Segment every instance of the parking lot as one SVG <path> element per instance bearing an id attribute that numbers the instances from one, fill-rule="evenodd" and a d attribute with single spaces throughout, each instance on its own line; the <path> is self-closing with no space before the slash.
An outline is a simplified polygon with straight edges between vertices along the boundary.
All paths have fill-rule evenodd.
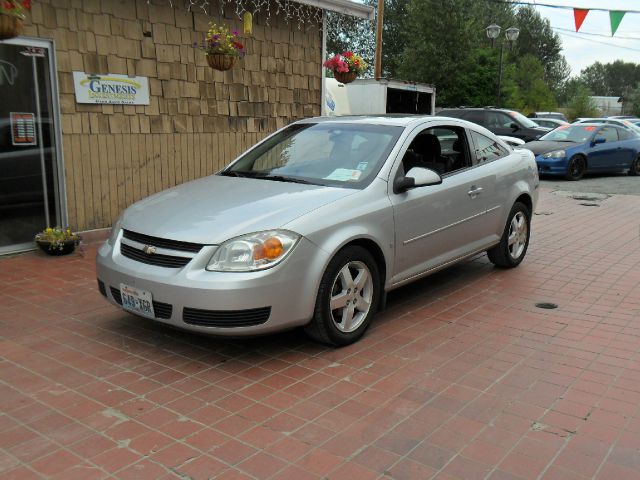
<path id="1" fill-rule="evenodd" d="M 69 257 L 47 257 L 37 252 L 0 259 L 0 473 L 4 479 L 52 478 L 309 479 L 563 479 L 640 479 L 640 195 L 612 195 L 586 201 L 546 182 L 533 221 L 531 246 L 523 265 L 510 271 L 495 269 L 483 255 L 390 294 L 387 309 L 378 316 L 370 332 L 356 345 L 332 350 L 311 342 L 299 331 L 246 340 L 215 339 L 181 332 L 125 313 L 106 303 L 97 291 L 94 273 L 95 244 Z M 536 304 L 555 304 L 557 308 L 539 308 Z"/>

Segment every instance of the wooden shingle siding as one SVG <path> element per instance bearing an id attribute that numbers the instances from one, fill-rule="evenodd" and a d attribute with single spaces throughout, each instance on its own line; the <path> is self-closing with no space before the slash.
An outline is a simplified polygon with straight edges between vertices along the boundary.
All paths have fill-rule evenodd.
<path id="1" fill-rule="evenodd" d="M 209 20 L 242 30 L 242 22 L 228 6 L 221 18 L 218 2 L 210 2 L 211 17 L 186 11 L 180 1 L 175 6 L 148 5 L 146 0 L 37 0 L 27 18 L 24 35 L 53 39 L 56 47 L 69 223 L 74 230 L 108 227 L 126 206 L 163 189 L 213 173 L 227 164 L 241 152 L 275 130 L 299 118 L 319 115 L 321 80 L 321 33 L 317 26 L 299 30 L 295 19 L 288 23 L 273 10 L 268 26 L 262 13 L 255 16 L 252 37 L 241 35 L 248 53 L 231 71 L 221 72 L 208 68 L 203 52 L 190 47 L 193 42 L 203 40 Z M 149 106 L 93 105 L 75 103 L 72 70 L 101 74 L 111 73 L 149 77 L 151 101 Z"/>

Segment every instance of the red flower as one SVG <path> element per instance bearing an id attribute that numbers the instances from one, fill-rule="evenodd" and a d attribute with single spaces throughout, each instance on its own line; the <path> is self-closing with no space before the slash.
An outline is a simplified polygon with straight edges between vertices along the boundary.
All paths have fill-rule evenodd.
<path id="1" fill-rule="evenodd" d="M 353 56 L 353 52 L 349 51 L 345 52 L 342 55 L 347 58 L 351 58 Z"/>
<path id="2" fill-rule="evenodd" d="M 22 3 L 23 8 L 27 9 L 25 10 L 30 10 L 31 8 L 31 0 L 23 0 Z"/>
<path id="3" fill-rule="evenodd" d="M 232 42 L 232 43 L 236 49 L 242 50 L 244 47 L 242 43 L 235 41 Z"/>

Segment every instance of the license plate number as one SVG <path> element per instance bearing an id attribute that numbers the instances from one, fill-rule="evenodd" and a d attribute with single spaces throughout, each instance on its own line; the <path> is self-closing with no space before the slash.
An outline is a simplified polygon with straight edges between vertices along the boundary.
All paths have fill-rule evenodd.
<path id="1" fill-rule="evenodd" d="M 134 313 L 151 318 L 155 318 L 153 307 L 152 296 L 150 292 L 143 290 L 121 283 L 120 286 L 120 290 L 123 308 Z"/>

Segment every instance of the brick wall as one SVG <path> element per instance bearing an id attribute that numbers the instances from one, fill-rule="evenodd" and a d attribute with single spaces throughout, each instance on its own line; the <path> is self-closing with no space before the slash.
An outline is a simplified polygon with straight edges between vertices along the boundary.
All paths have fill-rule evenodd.
<path id="1" fill-rule="evenodd" d="M 55 40 L 56 46 L 69 221 L 71 228 L 83 230 L 109 226 L 126 206 L 154 192 L 212 173 L 229 162 L 239 153 L 272 131 L 296 119 L 320 114 L 321 66 L 321 33 L 316 26 L 299 31 L 296 21 L 288 23 L 272 14 L 267 26 L 263 14 L 254 15 L 253 36 L 242 35 L 248 53 L 231 71 L 219 72 L 208 67 L 203 53 L 190 46 L 203 38 L 209 21 L 222 22 L 241 31 L 241 23 L 231 8 L 221 17 L 217 2 L 212 1 L 211 17 L 186 11 L 180 1 L 174 1 L 177 7 L 148 5 L 146 0 L 37 0 L 25 24 L 25 35 Z M 76 104 L 72 74 L 73 70 L 99 74 L 124 74 L 149 77 L 151 99 L 149 106 L 129 106 Z"/>

